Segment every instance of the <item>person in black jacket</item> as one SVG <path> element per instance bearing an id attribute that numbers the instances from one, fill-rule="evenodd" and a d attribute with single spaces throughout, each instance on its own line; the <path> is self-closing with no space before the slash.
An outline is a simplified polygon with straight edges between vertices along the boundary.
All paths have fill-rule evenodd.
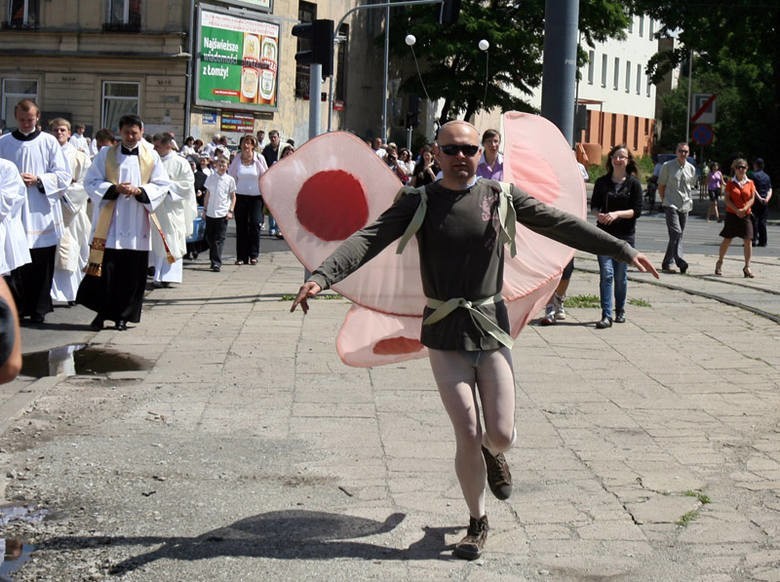
<path id="1" fill-rule="evenodd" d="M 637 167 L 630 151 L 625 145 L 620 144 L 612 147 L 608 155 L 606 165 L 607 173 L 596 180 L 591 200 L 592 211 L 596 214 L 598 227 L 619 239 L 626 241 L 631 247 L 635 247 L 635 223 L 641 212 L 642 202 L 642 187 L 636 175 Z M 615 323 L 625 323 L 625 305 L 627 293 L 627 264 L 605 255 L 598 255 L 600 274 L 600 297 L 602 316 L 596 327 L 602 329 L 611 327 L 613 320 L 613 294 L 614 292 Z"/>

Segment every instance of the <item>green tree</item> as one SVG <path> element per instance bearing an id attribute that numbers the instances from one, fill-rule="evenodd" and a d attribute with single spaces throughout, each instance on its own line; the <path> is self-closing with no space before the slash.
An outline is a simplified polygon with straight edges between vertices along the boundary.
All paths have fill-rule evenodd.
<path id="1" fill-rule="evenodd" d="M 532 91 L 541 84 L 544 34 L 545 0 L 504 1 L 463 0 L 459 20 L 455 25 L 443 27 L 437 23 L 438 7 L 425 6 L 391 10 L 391 62 L 409 63 L 410 51 L 403 41 L 406 34 L 413 34 L 417 40 L 414 49 L 418 57 L 427 94 L 431 100 L 444 99 L 441 120 L 462 116 L 467 119 L 478 111 L 491 109 L 533 111 L 527 100 Z M 623 3 L 611 0 L 582 0 L 580 4 L 580 28 L 584 42 L 621 36 L 630 22 Z M 404 66 L 398 73 L 402 78 L 400 89 L 404 93 L 422 95 L 426 94 L 413 67 Z M 481 38 L 489 41 L 489 65 L 486 78 L 486 55 L 477 48 Z M 584 63 L 584 53 L 580 53 L 580 61 Z"/>
<path id="2" fill-rule="evenodd" d="M 760 155 L 772 162 L 767 166 L 777 173 L 780 168 L 780 4 L 775 0 L 692 0 L 685 2 L 674 0 L 632 0 L 631 9 L 647 14 L 665 23 L 658 32 L 661 36 L 674 35 L 679 41 L 675 49 L 657 54 L 648 65 L 648 71 L 656 81 L 684 61 L 692 51 L 695 55 L 692 85 L 695 92 L 717 93 L 717 121 L 715 128 L 717 139 L 711 157 L 725 161 L 738 152 L 753 157 Z M 670 114 L 679 116 L 682 108 L 682 121 L 684 125 L 686 99 L 672 94 L 666 102 L 677 111 Z"/>

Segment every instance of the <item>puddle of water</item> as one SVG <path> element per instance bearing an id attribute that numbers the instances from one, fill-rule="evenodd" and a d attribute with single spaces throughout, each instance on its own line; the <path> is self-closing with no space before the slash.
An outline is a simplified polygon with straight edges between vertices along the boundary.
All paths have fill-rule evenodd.
<path id="1" fill-rule="evenodd" d="M 0 563 L 0 582 L 13 582 L 11 575 L 18 571 L 30 558 L 33 551 L 36 549 L 34 545 L 29 544 L 25 544 L 20 540 L 11 538 L 7 539 L 0 538 L 0 549 L 3 549 L 3 557 Z"/>
<path id="2" fill-rule="evenodd" d="M 26 544 L 21 540 L 16 538 L 0 538 L 0 554 L 2 558 L 0 562 L 0 582 L 12 582 L 11 574 L 15 573 L 30 559 L 32 552 L 36 549 L 34 545 Z M 47 509 L 31 505 L 7 505 L 0 507 L 0 526 L 4 527 L 15 521 L 23 521 L 33 524 L 39 523 L 44 520 L 49 513 Z"/>
<path id="3" fill-rule="evenodd" d="M 114 372 L 149 370 L 152 366 L 152 362 L 144 358 L 125 353 L 86 344 L 69 344 L 48 350 L 24 354 L 21 374 L 37 378 L 48 376 L 64 375 L 68 376 L 79 375 L 103 375 Z"/>

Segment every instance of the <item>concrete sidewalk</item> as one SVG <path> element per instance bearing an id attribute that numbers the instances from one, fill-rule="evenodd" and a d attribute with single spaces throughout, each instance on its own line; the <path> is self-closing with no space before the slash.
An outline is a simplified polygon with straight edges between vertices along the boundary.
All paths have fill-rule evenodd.
<path id="1" fill-rule="evenodd" d="M 302 281 L 302 270 L 290 252 L 265 253 L 257 267 L 230 265 L 213 274 L 203 260 L 187 268 L 181 288 L 155 290 L 148 295 L 141 324 L 125 333 L 108 330 L 87 337 L 101 346 L 148 359 L 153 368 L 95 378 L 80 376 L 15 381 L 4 390 L 6 400 L 30 393 L 28 408 L 6 421 L 0 443 L 7 498 L 36 501 L 56 513 L 56 518 L 34 526 L 12 524 L 7 533 L 24 537 L 38 548 L 14 579 L 104 579 L 110 571 L 123 572 L 126 580 L 332 580 L 337 578 L 403 580 L 780 580 L 780 359 L 776 345 L 780 262 L 768 259 L 754 267 L 759 279 L 743 280 L 735 262 L 720 281 L 708 276 L 665 276 L 655 285 L 644 274 L 632 273 L 626 324 L 596 331 L 598 308 L 570 308 L 567 320 L 553 327 L 528 326 L 516 342 L 518 444 L 507 456 L 516 482 L 510 501 L 487 500 L 491 529 L 485 557 L 474 564 L 450 558 L 450 545 L 461 537 L 468 517 L 453 470 L 454 440 L 425 359 L 376 369 L 350 369 L 338 361 L 333 341 L 349 303 L 341 299 L 316 299 L 308 316 L 289 313 L 289 298 Z M 580 257 L 569 295 L 599 294 L 595 260 Z M 709 272 L 713 257 L 687 255 L 694 273 Z"/>

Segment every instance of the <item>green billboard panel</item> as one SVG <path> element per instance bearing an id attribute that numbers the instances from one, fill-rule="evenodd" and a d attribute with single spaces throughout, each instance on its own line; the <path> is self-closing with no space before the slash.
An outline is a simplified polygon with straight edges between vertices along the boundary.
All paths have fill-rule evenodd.
<path id="1" fill-rule="evenodd" d="M 277 109 L 277 94 L 279 39 L 280 25 L 261 16 L 254 18 L 241 17 L 205 9 L 199 11 L 199 33 L 195 75 L 196 83 L 196 104 L 202 106 L 227 107 L 231 109 L 255 111 L 272 111 Z"/>

